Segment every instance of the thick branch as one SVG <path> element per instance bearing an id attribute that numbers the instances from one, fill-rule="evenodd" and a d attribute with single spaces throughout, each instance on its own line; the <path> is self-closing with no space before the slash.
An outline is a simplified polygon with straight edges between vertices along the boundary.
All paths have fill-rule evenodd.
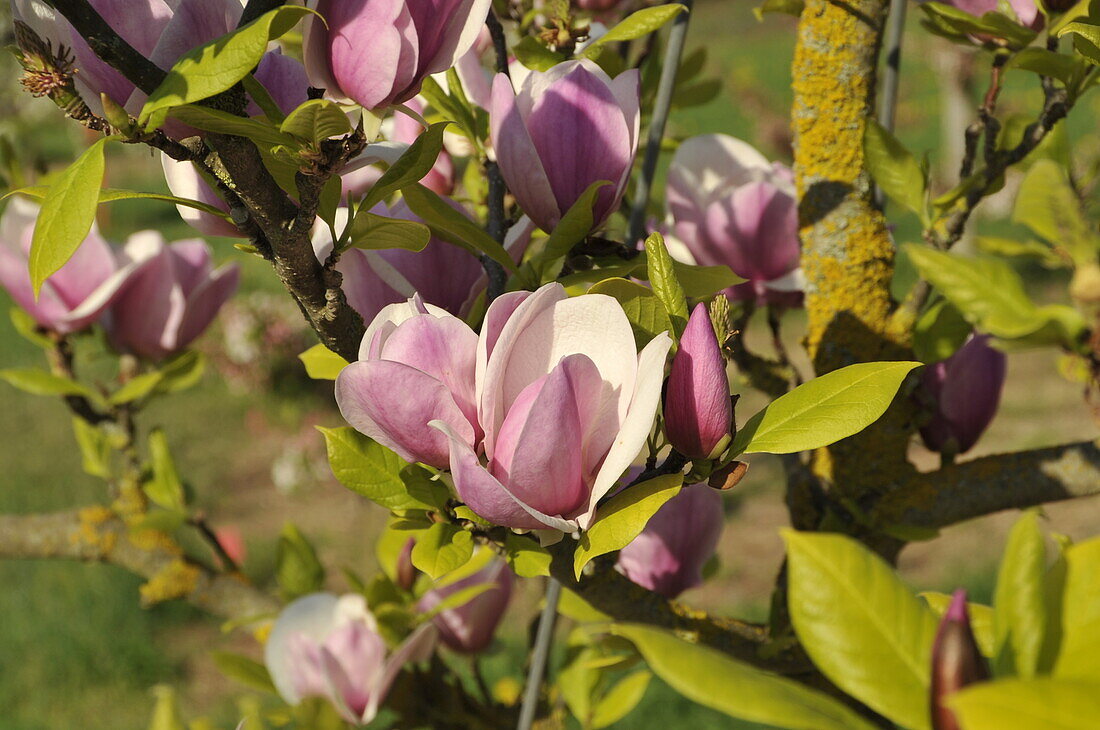
<path id="1" fill-rule="evenodd" d="M 179 598 L 223 618 L 247 619 L 277 612 L 280 606 L 274 598 L 248 584 L 239 576 L 215 573 L 187 559 L 168 537 L 156 531 L 133 531 L 114 513 L 102 507 L 90 507 L 78 511 L 36 515 L 0 515 L 0 558 L 41 559 L 55 558 L 107 563 L 119 566 L 148 580 L 141 588 L 142 602 L 148 604 Z"/>
<path id="2" fill-rule="evenodd" d="M 249 0 L 242 14 L 239 24 L 239 26 L 243 26 L 257 19 L 266 13 L 282 6 L 286 4 L 287 0 Z"/>
<path id="3" fill-rule="evenodd" d="M 98 57 L 116 69 L 146 94 L 151 94 L 160 84 L 166 75 L 164 71 L 147 59 L 116 33 L 87 0 L 49 0 L 53 7 L 60 12 L 86 41 Z"/>
<path id="4" fill-rule="evenodd" d="M 1066 445 L 1016 453 L 988 456 L 945 467 L 933 472 L 913 475 L 900 483 L 875 506 L 872 516 L 876 524 L 939 528 L 1007 509 L 1020 509 L 1073 498 L 1100 494 L 1100 446 L 1095 442 L 1081 442 Z"/>

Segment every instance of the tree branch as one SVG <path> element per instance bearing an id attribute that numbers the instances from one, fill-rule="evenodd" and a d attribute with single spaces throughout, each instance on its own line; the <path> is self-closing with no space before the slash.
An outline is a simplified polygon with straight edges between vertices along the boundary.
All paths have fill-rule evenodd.
<path id="1" fill-rule="evenodd" d="M 257 19 L 266 13 L 282 6 L 286 4 L 287 0 L 248 0 L 239 22 L 238 27 L 242 27 Z"/>
<path id="2" fill-rule="evenodd" d="M 30 515 L 0 515 L 0 558 L 38 559 L 59 558 L 117 565 L 147 580 L 141 588 L 142 604 L 147 605 L 178 598 L 185 600 L 217 616 L 235 619 L 247 619 L 277 612 L 280 606 L 274 598 L 250 585 L 240 575 L 218 574 L 186 558 L 179 547 L 164 533 L 151 530 L 136 531 L 127 526 L 115 513 L 103 507 L 89 507 L 77 511 Z"/>
<path id="3" fill-rule="evenodd" d="M 988 456 L 945 467 L 933 472 L 914 474 L 896 485 L 876 505 L 871 514 L 874 524 L 940 528 L 1007 509 L 1022 509 L 1047 503 L 1100 494 L 1100 446 L 1095 442 L 1081 442 L 1066 445 L 1008 454 Z"/>

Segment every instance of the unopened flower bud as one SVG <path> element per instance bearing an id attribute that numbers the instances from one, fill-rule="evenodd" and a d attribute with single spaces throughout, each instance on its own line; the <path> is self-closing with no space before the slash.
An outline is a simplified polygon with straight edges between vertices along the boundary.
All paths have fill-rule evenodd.
<path id="1" fill-rule="evenodd" d="M 990 679 L 989 667 L 979 649 L 970 624 L 965 590 L 957 590 L 941 621 L 935 639 L 932 652 L 931 695 L 930 702 L 933 730 L 962 730 L 960 725 L 945 701 L 948 696 L 970 684 Z"/>
<path id="2" fill-rule="evenodd" d="M 1006 356 L 989 345 L 989 336 L 975 334 L 947 360 L 927 366 L 922 377 L 922 387 L 935 403 L 932 419 L 919 429 L 924 443 L 931 450 L 943 453 L 963 453 L 973 446 L 992 420 L 998 408 L 1006 373 Z"/>
<path id="3" fill-rule="evenodd" d="M 664 405 L 665 429 L 670 442 L 677 451 L 692 459 L 714 458 L 724 445 L 728 444 L 732 419 L 732 408 L 724 360 L 705 304 L 701 303 L 694 308 L 680 342 L 680 348 L 673 360 Z"/>
<path id="4" fill-rule="evenodd" d="M 414 585 L 418 571 L 412 563 L 411 555 L 415 542 L 415 538 L 409 538 L 404 545 L 397 559 L 396 566 L 396 582 L 399 587 L 406 591 L 410 591 Z"/>

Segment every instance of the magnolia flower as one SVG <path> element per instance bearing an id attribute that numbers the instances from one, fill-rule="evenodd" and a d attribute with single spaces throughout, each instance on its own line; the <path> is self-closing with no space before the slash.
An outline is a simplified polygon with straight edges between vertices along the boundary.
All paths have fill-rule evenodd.
<path id="1" fill-rule="evenodd" d="M 989 12 L 999 12 L 1006 15 L 1013 20 L 1024 26 L 1037 31 L 1042 29 L 1045 23 L 1045 19 L 1038 6 L 1037 0 L 1008 0 L 1007 4 L 1003 4 L 995 0 L 944 0 L 947 4 L 979 18 Z M 987 37 L 979 37 L 979 43 L 991 39 Z"/>
<path id="2" fill-rule="evenodd" d="M 704 485 L 689 485 L 661 507 L 638 536 L 628 545 L 620 551 L 617 569 L 635 583 L 671 599 L 675 598 L 684 591 L 702 583 L 702 569 L 715 552 L 723 525 L 721 492 Z"/>
<path id="3" fill-rule="evenodd" d="M 312 86 L 325 89 L 335 98 L 353 101 L 370 110 L 404 102 L 415 96 L 428 75 L 449 69 L 475 42 L 490 8 L 491 0 L 436 0 L 432 2 L 393 0 L 309 0 L 308 5 L 323 16 L 327 24 L 307 17 L 303 51 Z"/>
<path id="4" fill-rule="evenodd" d="M 474 301 L 485 289 L 487 280 L 479 260 L 463 249 L 433 236 L 426 247 L 418 252 L 397 248 L 374 250 L 352 248 L 342 254 L 336 269 L 343 275 L 343 289 L 349 303 L 366 321 L 370 321 L 387 305 L 403 302 L 417 293 L 424 302 L 456 315 L 464 315 Z M 518 263 L 530 241 L 533 230 L 529 220 L 525 218 L 513 225 L 506 237 L 504 245 Z M 313 232 L 314 249 L 320 262 L 326 260 L 332 248 L 331 232 L 323 222 L 317 222 Z M 405 220 L 420 221 L 402 200 L 389 207 L 381 203 L 371 210 L 374 214 Z M 347 210 L 342 208 L 338 213 L 336 229 L 340 232 L 346 224 Z M 449 200 L 454 208 L 467 215 L 466 210 Z"/>
<path id="5" fill-rule="evenodd" d="M 679 257 L 703 265 L 725 265 L 749 281 L 731 289 L 729 293 L 736 298 L 797 305 L 801 298 L 797 204 L 791 173 L 785 166 L 770 162 L 746 143 L 725 135 L 715 134 L 694 137 L 681 144 L 671 163 L 668 176 L 667 197 L 673 235 L 687 250 L 679 252 Z"/>
<path id="6" fill-rule="evenodd" d="M 628 70 L 613 80 L 591 60 L 574 60 L 558 64 L 547 71 L 528 73 L 516 92 L 507 76 L 499 73 L 494 80 L 490 113 L 490 134 L 502 175 L 524 211 L 544 230 L 550 231 L 590 185 L 603 180 L 611 183 L 600 190 L 593 209 L 593 228 L 601 224 L 617 208 L 627 182 L 639 139 L 639 76 L 637 70 Z"/>
<path id="7" fill-rule="evenodd" d="M 356 725 L 365 725 L 373 719 L 398 673 L 407 662 L 424 660 L 431 652 L 435 631 L 429 623 L 414 631 L 394 652 L 389 652 L 363 597 L 357 593 L 340 597 L 327 593 L 316 593 L 299 598 L 283 609 L 273 627 L 265 647 L 265 663 L 278 692 L 287 703 L 294 705 L 309 697 L 322 697 L 331 701 L 344 719 Z"/>
<path id="8" fill-rule="evenodd" d="M 167 245 L 158 232 L 144 231 L 131 236 L 122 254 L 131 261 L 142 261 L 142 265 L 130 274 L 110 309 L 110 316 L 106 324 L 109 339 L 119 349 L 156 361 L 164 359 L 186 347 L 207 328 L 221 307 L 236 290 L 240 268 L 233 263 L 214 271 L 209 247 L 200 239 L 183 240 Z"/>
<path id="9" fill-rule="evenodd" d="M 992 420 L 998 408 L 1006 374 L 1007 360 L 1005 354 L 989 345 L 990 337 L 974 333 L 949 359 L 924 367 L 921 384 L 936 406 L 930 422 L 921 427 L 920 432 L 925 445 L 932 451 L 962 453 L 973 446 Z"/>
<path id="10" fill-rule="evenodd" d="M 447 598 L 467 589 L 487 584 L 492 586 L 462 605 L 438 612 L 432 619 L 439 632 L 440 640 L 452 650 L 463 653 L 474 654 L 483 651 L 488 647 L 503 616 L 512 594 L 514 577 L 506 563 L 501 558 L 493 558 L 487 566 L 472 574 L 428 591 L 418 602 L 418 611 L 429 612 Z"/>
<path id="11" fill-rule="evenodd" d="M 664 403 L 665 431 L 673 448 L 691 459 L 716 458 L 715 451 L 728 445 L 733 414 L 724 359 L 705 303 L 698 303 L 694 309 L 680 341 L 680 347 L 673 360 Z"/>
<path id="12" fill-rule="evenodd" d="M 959 723 L 945 701 L 951 694 L 972 683 L 988 680 L 990 676 L 988 665 L 978 646 L 971 627 L 967 604 L 967 591 L 961 590 L 955 592 L 938 628 L 932 651 L 931 691 L 930 700 L 933 730 L 961 730 Z"/>
<path id="13" fill-rule="evenodd" d="M 94 225 L 86 238 L 66 264 L 44 282 L 37 300 L 34 294 L 28 268 L 28 259 L 39 208 L 36 204 L 19 197 L 11 199 L 0 221 L 0 282 L 17 304 L 31 315 L 41 327 L 63 334 L 78 331 L 93 324 L 117 296 L 121 287 L 140 264 L 136 262 L 120 262 L 111 247 L 100 235 Z"/>

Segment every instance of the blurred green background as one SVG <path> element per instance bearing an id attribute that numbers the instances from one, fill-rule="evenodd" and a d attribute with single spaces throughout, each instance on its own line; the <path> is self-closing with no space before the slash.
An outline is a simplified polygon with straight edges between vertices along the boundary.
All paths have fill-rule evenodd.
<path id="1" fill-rule="evenodd" d="M 0 563 L 0 730 L 133 730 L 148 725 L 154 684 L 169 683 L 178 688 L 187 715 L 207 714 L 231 728 L 238 697 L 249 692 L 220 677 L 209 658 L 211 649 L 234 649 L 257 655 L 249 637 L 223 633 L 217 622 L 182 604 L 166 604 L 147 611 L 138 607 L 138 579 L 109 566 L 27 561 Z M 301 383 L 294 360 L 285 360 L 280 373 L 257 375 L 233 350 L 242 329 L 267 327 L 263 317 L 287 307 L 267 266 L 218 241 L 218 256 L 242 261 L 246 303 L 201 345 L 221 367 L 209 369 L 200 387 L 166 401 L 144 416 L 144 426 L 165 425 L 181 469 L 214 523 L 240 531 L 249 549 L 246 571 L 260 580 L 267 578 L 280 525 L 291 517 L 319 546 L 327 564 L 369 571 L 373 563 L 372 538 L 383 515 L 333 482 L 314 423 L 338 424 L 329 392 Z M 673 112 L 670 131 L 677 137 L 721 131 L 747 139 L 778 160 L 790 161 L 787 114 L 791 101 L 789 68 L 794 41 L 794 19 L 772 15 L 758 23 L 749 1 L 713 0 L 697 3 L 688 49 L 707 49 L 706 73 L 722 80 L 723 94 L 705 105 Z M 63 405 L 0 385 L 0 511 L 18 513 L 62 509 L 103 499 L 100 484 L 82 473 Z M 728 502 L 730 517 L 720 550 L 721 568 L 713 580 L 686 598 L 706 608 L 761 619 L 782 551 L 775 529 L 786 523 L 778 468 L 763 457 Z M 1077 387 L 1055 376 L 1055 357 L 1048 353 L 1012 354 L 1004 406 L 974 453 L 1003 451 L 1095 436 L 1096 432 Z M 978 601 L 989 599 L 993 568 L 1010 515 L 1001 515 L 947 530 L 940 539 L 908 548 L 902 557 L 902 571 L 915 587 L 942 590 L 968 586 Z M 942 82 L 950 79 L 947 45 L 923 33 L 912 16 L 906 30 L 898 134 L 918 155 L 928 151 L 937 167 L 942 138 Z M 64 165 L 87 138 L 78 126 L 65 123 L 50 103 L 18 93 L 16 65 L 6 54 L 0 62 L 0 133 L 9 136 L 25 162 L 43 171 Z M 657 682 L 641 705 L 616 728 L 726 728 L 734 726 L 726 717 L 692 706 Z M 101 227 L 115 242 L 142 228 L 159 228 L 170 238 L 191 236 L 170 206 L 122 202 L 102 209 Z M 493 677 L 516 672 L 521 663 L 524 633 L 537 607 L 537 591 L 526 585 L 502 633 L 503 641 L 488 663 Z M 162 190 L 159 162 L 144 150 L 132 147 L 111 153 L 109 186 Z M 1050 507 L 1051 528 L 1077 537 L 1097 532 L 1100 516 L 1093 502 Z M 0 317 L 0 368 L 40 365 L 41 353 L 16 335 L 6 317 Z M 1091 128 L 1099 110 L 1095 97 L 1075 112 L 1070 137 L 1082 154 L 1098 147 Z M 1022 73 L 1003 94 L 1003 106 L 1023 113 L 1035 108 L 1038 97 L 1034 81 Z M 898 241 L 913 240 L 919 232 L 911 215 L 892 218 Z M 977 225 L 1003 231 L 1004 199 L 987 203 L 994 214 Z M 913 460 L 932 468 L 935 458 L 914 445 Z M 793 347 L 800 337 L 798 316 L 792 316 L 787 335 Z M 105 357 L 95 342 L 82 347 L 94 359 Z M 301 335 L 295 330 L 282 345 L 284 356 Z M 292 306 L 280 322 L 300 327 Z M 331 587 L 346 588 L 335 569 Z M 977 86 L 982 88 L 982 62 L 978 57 Z M 11 304 L 0 292 L 0 308 Z"/>

